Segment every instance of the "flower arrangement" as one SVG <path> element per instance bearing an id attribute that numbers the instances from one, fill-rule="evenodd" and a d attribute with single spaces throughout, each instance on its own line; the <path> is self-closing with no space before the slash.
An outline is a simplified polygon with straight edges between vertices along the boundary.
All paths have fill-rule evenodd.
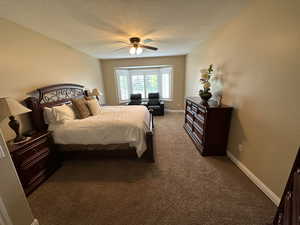
<path id="1" fill-rule="evenodd" d="M 210 92 L 211 83 L 209 81 L 212 75 L 213 71 L 213 64 L 211 64 L 208 69 L 203 72 L 202 71 L 200 82 L 201 82 L 203 86 L 203 90 L 201 90 L 200 89 L 199 94 L 201 98 L 204 102 L 205 104 L 212 96 L 212 94 Z"/>

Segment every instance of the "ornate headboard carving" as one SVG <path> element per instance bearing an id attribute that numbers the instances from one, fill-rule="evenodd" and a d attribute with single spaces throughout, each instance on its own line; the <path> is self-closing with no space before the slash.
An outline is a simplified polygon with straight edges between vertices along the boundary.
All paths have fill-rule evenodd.
<path id="1" fill-rule="evenodd" d="M 31 97 L 25 99 L 28 108 L 32 109 L 31 116 L 33 125 L 36 130 L 41 131 L 47 130 L 48 126 L 45 124 L 43 114 L 43 107 L 51 107 L 64 104 L 70 102 L 72 98 L 84 97 L 84 86 L 76 84 L 57 84 L 55 85 L 47 86 L 36 90 L 31 93 Z"/>

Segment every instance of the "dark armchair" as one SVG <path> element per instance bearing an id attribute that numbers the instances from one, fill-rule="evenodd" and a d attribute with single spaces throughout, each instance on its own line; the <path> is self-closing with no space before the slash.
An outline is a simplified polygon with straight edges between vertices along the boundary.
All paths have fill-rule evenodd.
<path id="1" fill-rule="evenodd" d="M 140 94 L 131 94 L 130 97 L 130 103 L 129 101 L 128 105 L 140 105 L 142 101 L 142 95 Z"/>
<path id="2" fill-rule="evenodd" d="M 148 96 L 148 107 L 149 111 L 151 108 L 153 111 L 153 115 L 164 115 L 164 102 L 160 100 L 160 98 L 159 93 L 149 93 Z"/>

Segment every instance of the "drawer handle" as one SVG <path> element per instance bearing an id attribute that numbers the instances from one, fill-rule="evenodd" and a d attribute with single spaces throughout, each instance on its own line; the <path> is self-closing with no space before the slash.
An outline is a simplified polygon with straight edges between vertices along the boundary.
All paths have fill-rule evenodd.
<path id="1" fill-rule="evenodd" d="M 291 199 L 292 195 L 293 194 L 289 191 L 288 193 L 287 191 L 286 199 L 289 200 Z"/>

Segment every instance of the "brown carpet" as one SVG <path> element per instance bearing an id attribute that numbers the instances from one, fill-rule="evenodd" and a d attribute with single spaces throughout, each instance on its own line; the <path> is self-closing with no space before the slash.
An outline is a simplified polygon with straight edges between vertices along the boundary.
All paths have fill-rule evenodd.
<path id="1" fill-rule="evenodd" d="M 58 170 L 55 174 L 28 198 L 35 217 L 39 219 L 41 225 L 262 225 L 271 221 L 275 211 L 275 206 L 227 157 L 202 157 L 197 151 L 182 127 L 183 123 L 183 113 L 169 113 L 165 117 L 155 117 L 155 137 L 157 156 L 156 163 L 152 164 L 139 160 L 123 159 L 72 161 L 65 162 L 62 168 Z"/>

